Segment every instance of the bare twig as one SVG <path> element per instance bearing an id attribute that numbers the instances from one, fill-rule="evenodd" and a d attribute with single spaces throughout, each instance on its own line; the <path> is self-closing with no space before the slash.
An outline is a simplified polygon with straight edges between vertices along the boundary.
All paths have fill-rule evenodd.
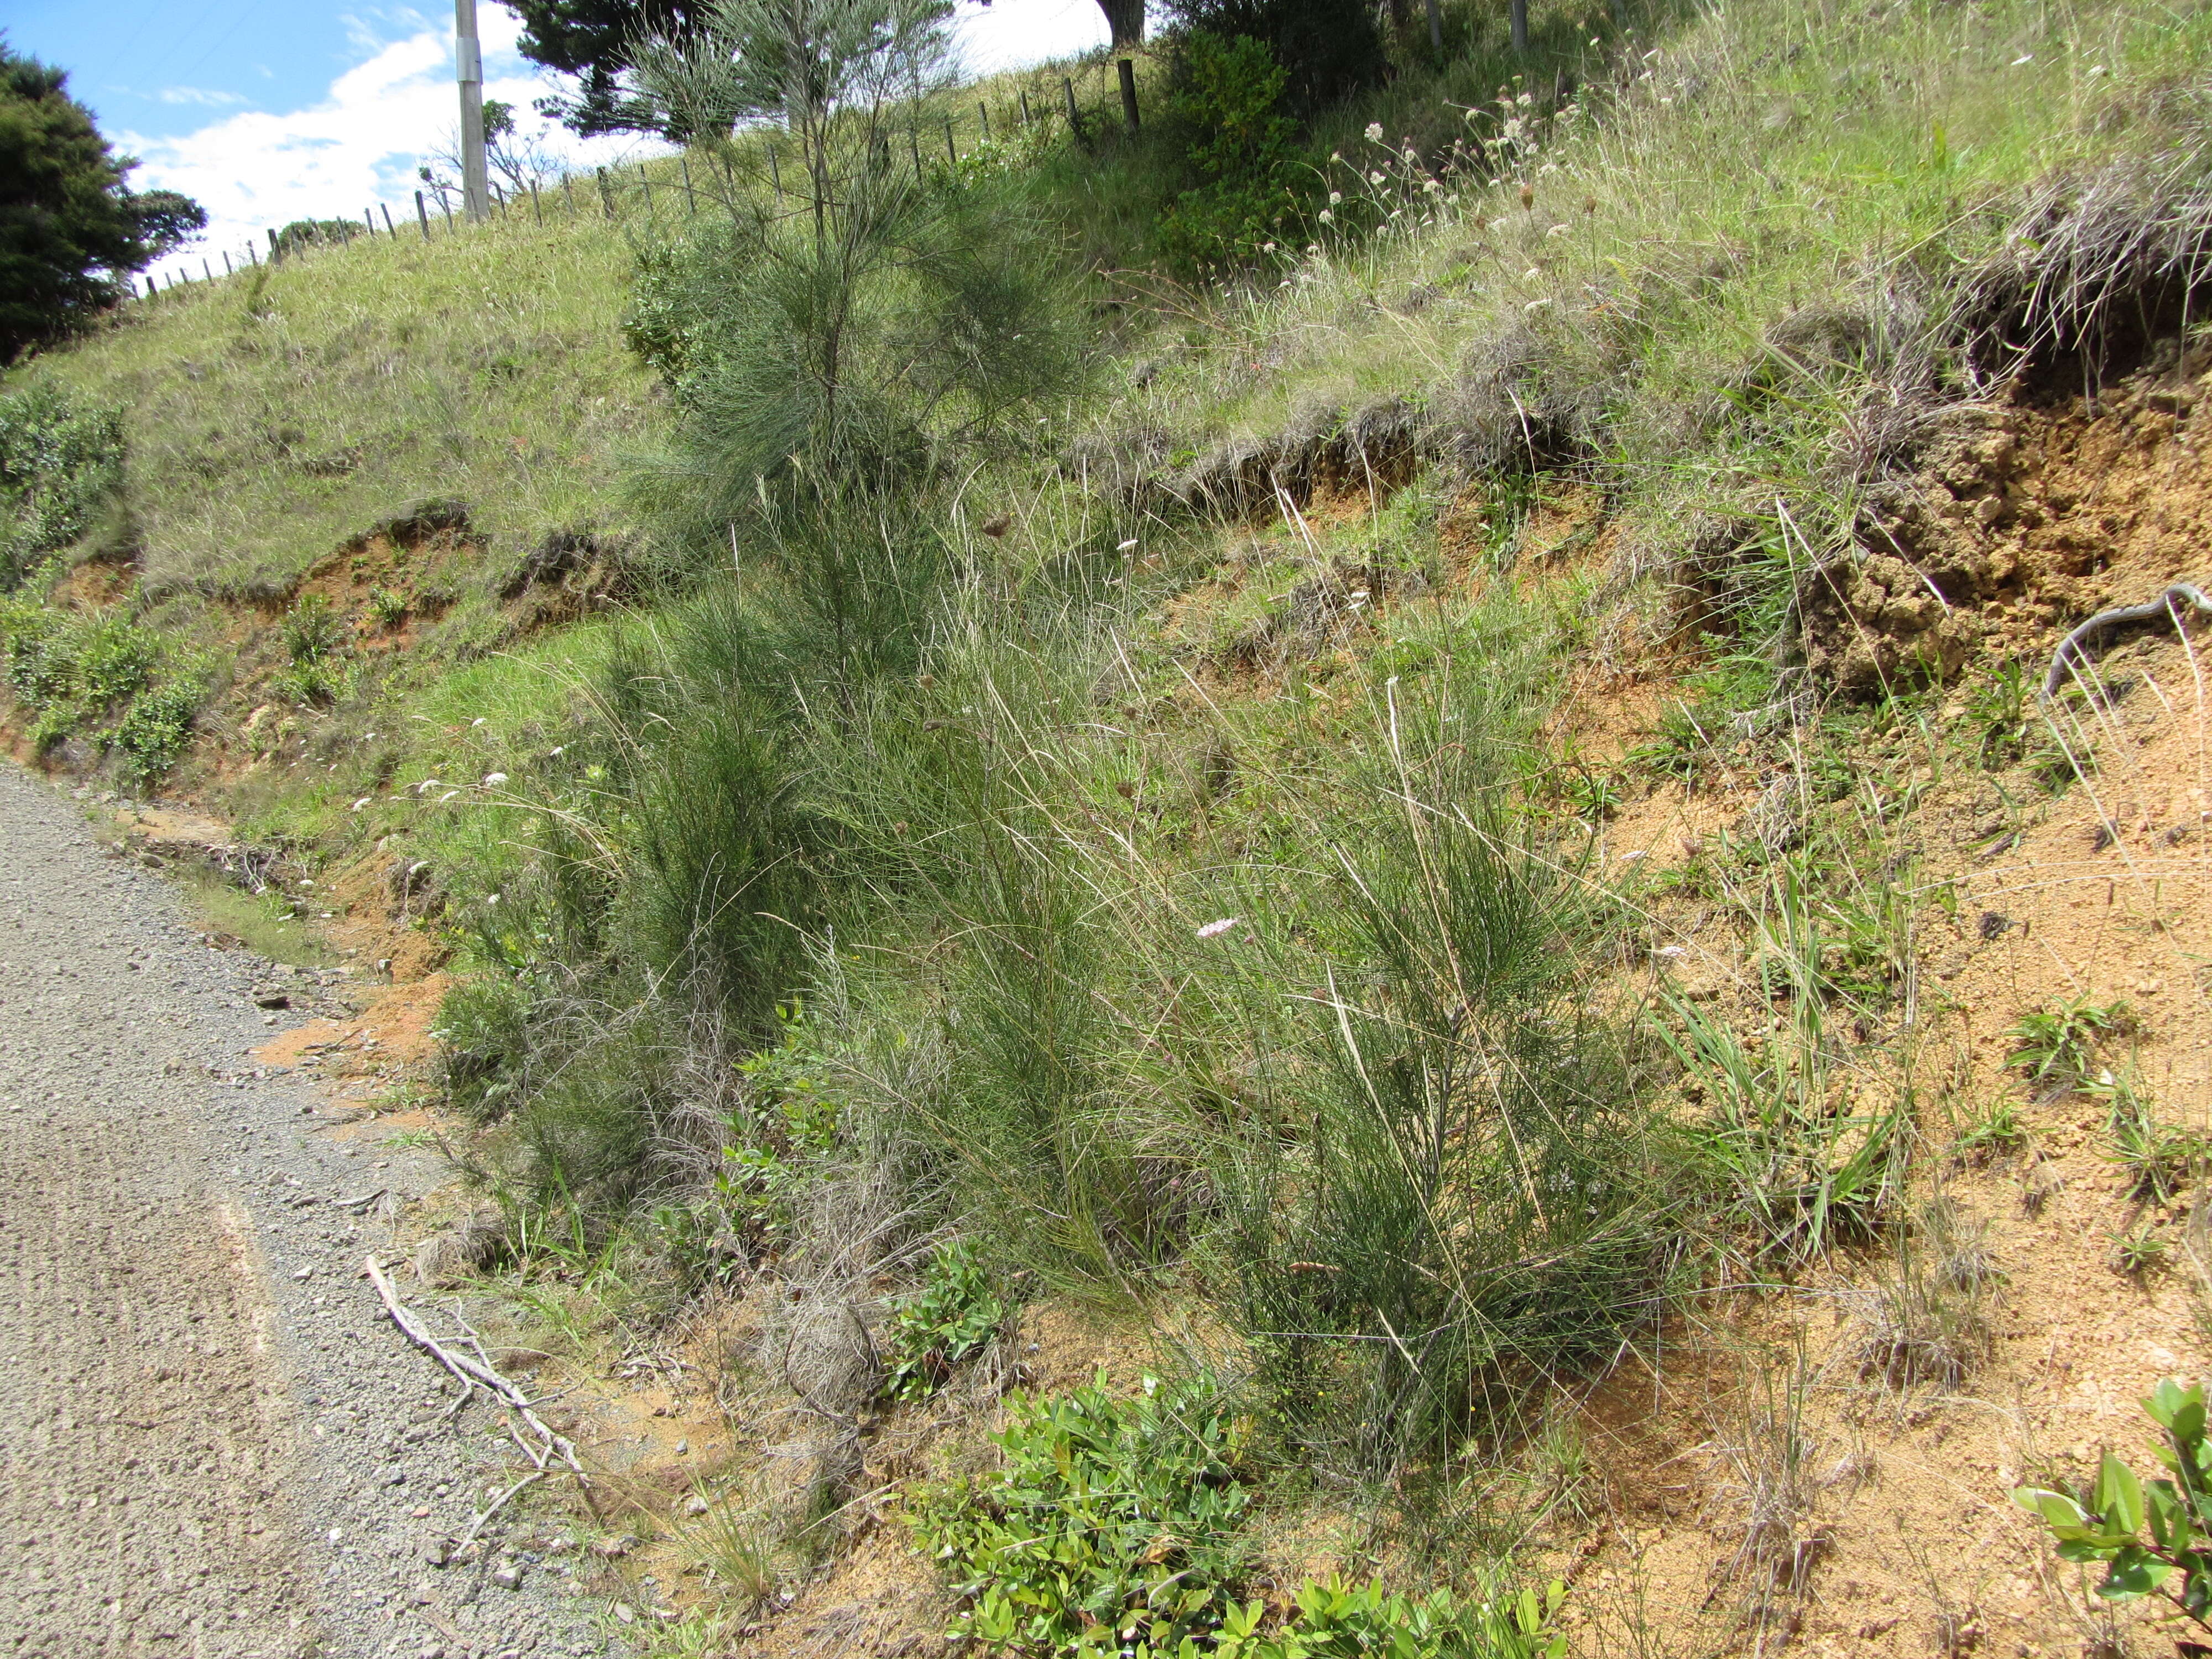
<path id="1" fill-rule="evenodd" d="M 551 1471 L 541 1468 L 526 1474 L 492 1501 L 485 1509 L 474 1518 L 466 1532 L 449 1553 L 458 1554 L 473 1542 L 482 1529 L 509 1502 L 521 1492 L 545 1477 Z"/>
<path id="2" fill-rule="evenodd" d="M 431 1336 L 410 1311 L 399 1301 L 380 1263 L 374 1255 L 365 1258 L 366 1271 L 396 1326 L 409 1340 L 428 1353 L 465 1385 L 465 1400 L 467 1386 L 481 1387 L 506 1404 L 539 1437 L 546 1450 L 538 1474 L 545 1473 L 544 1463 L 556 1455 L 574 1475 L 587 1505 L 597 1514 L 591 1483 L 576 1455 L 572 1442 L 553 1431 L 537 1414 L 527 1395 L 490 1364 L 488 1358 L 476 1358 L 453 1351 Z M 471 1331 L 469 1337 L 481 1356 L 483 1349 Z"/>

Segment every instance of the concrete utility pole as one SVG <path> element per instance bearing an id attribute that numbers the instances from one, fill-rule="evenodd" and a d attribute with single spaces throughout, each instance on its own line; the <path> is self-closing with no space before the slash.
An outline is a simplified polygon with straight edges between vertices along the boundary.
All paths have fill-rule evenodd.
<path id="1" fill-rule="evenodd" d="M 460 153 L 465 212 L 471 222 L 480 222 L 489 216 L 489 206 L 482 93 L 483 76 L 475 0 L 456 0 L 456 44 L 460 112 Z"/>

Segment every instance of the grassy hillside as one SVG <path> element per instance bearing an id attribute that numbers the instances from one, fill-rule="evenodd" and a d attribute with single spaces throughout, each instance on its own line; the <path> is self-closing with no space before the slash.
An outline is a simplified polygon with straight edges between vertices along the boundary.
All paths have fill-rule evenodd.
<path id="1" fill-rule="evenodd" d="M 2036 696 L 2058 640 L 2087 617 L 2197 579 L 2212 516 L 2191 423 L 2212 373 L 2198 319 L 2212 222 L 2205 10 L 2136 5 L 1741 4 L 1634 21 L 1542 6 L 1518 69 L 1490 19 L 1453 11 L 1443 64 L 1411 31 L 1391 86 L 1305 131 L 1310 236 L 1206 289 L 1139 267 L 1192 140 L 1163 72 L 1141 137 L 1112 137 L 1107 71 L 1083 70 L 1088 142 L 1005 118 L 1055 74 L 958 98 L 963 162 L 890 199 L 932 235 L 988 202 L 1011 247 L 1043 210 L 1091 346 L 1077 391 L 1056 380 L 980 438 L 979 392 L 944 397 L 848 477 L 809 471 L 808 435 L 731 487 L 716 460 L 757 429 L 757 313 L 727 316 L 715 222 L 508 221 L 447 241 L 359 244 L 149 307 L 16 380 L 124 408 L 122 483 L 5 613 L 19 726 L 58 766 L 166 774 L 280 858 L 262 906 L 329 916 L 344 949 L 441 994 L 435 1059 L 410 1076 L 482 1210 L 435 1238 L 435 1260 L 498 1285 L 625 1509 L 540 1517 L 601 1537 L 604 1584 L 672 1653 L 967 1639 L 1029 1653 L 1415 1653 L 2150 1650 L 2159 1627 L 2075 1575 L 2006 1492 L 2144 1450 L 2131 1395 L 2203 1364 L 2211 1104 L 2202 674 L 2187 634 L 2113 635 Z M 656 313 L 657 378 L 622 338 L 641 249 Z M 924 303 L 899 276 L 866 319 L 896 351 Z M 765 204 L 764 150 L 690 164 Z"/>

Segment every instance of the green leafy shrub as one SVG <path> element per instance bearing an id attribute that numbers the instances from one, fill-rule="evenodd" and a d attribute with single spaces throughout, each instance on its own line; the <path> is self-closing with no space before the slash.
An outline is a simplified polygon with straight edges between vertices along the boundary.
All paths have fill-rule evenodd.
<path id="1" fill-rule="evenodd" d="M 1552 1625 L 1565 1594 L 1563 1582 L 1554 1579 L 1541 1594 L 1527 1588 L 1518 1596 L 1467 1607 L 1444 1589 L 1419 1599 L 1389 1592 L 1376 1580 L 1358 1585 L 1334 1576 L 1301 1586 L 1292 1611 L 1279 1626 L 1263 1626 L 1264 1603 L 1255 1600 L 1230 1612 L 1213 1651 L 1221 1659 L 1363 1659 L 1370 1655 L 1407 1659 L 1560 1659 L 1566 1650 L 1566 1637 Z"/>
<path id="2" fill-rule="evenodd" d="M 161 650 L 157 636 L 118 616 L 101 617 L 76 635 L 73 646 L 75 680 L 82 698 L 95 709 L 105 709 L 133 698 L 149 685 Z"/>
<path id="3" fill-rule="evenodd" d="M 2144 1483 L 2114 1455 L 2106 1455 L 2094 1482 L 2078 1492 L 2022 1486 L 2012 1497 L 2044 1522 L 2057 1542 L 2058 1556 L 2071 1562 L 2103 1564 L 2106 1572 L 2096 1592 L 2108 1601 L 2124 1602 L 2157 1595 L 2209 1631 L 2212 1626 L 2212 1448 L 2206 1441 L 2207 1414 L 2203 1385 L 2183 1388 L 2169 1378 L 2141 1402 L 2167 1442 L 2156 1455 L 2172 1478 Z"/>
<path id="4" fill-rule="evenodd" d="M 1171 268 L 1186 278 L 1202 278 L 1224 269 L 1254 264 L 1281 243 L 1303 234 L 1304 205 L 1290 185 L 1297 125 L 1282 109 L 1286 72 L 1259 40 L 1197 33 L 1185 41 L 1182 76 L 1170 99 L 1169 117 L 1191 134 L 1186 155 L 1200 182 L 1178 194 L 1162 216 L 1159 244 Z"/>
<path id="5" fill-rule="evenodd" d="M 1251 1557 L 1242 1534 L 1251 1497 L 1237 1474 L 1237 1434 L 1214 1383 L 1205 1378 L 1175 1386 L 1147 1380 L 1144 1395 L 1117 1401 L 1096 1385 L 1065 1397 L 1017 1404 L 1000 1439 L 1006 1463 L 996 1476 L 966 1479 L 924 1491 L 914 1516 L 917 1533 L 955 1582 L 964 1604 L 951 1637 L 1025 1656 L 1133 1659 L 1349 1659 L 1372 1654 L 1395 1659 L 1559 1659 L 1566 1644 L 1553 1624 L 1565 1594 L 1562 1583 L 1469 1606 L 1443 1589 L 1419 1600 L 1334 1577 L 1303 1586 L 1285 1617 L 1270 1625 L 1263 1601 L 1245 1595 Z"/>
<path id="6" fill-rule="evenodd" d="M 516 1084 L 529 1051 L 533 999 L 526 984 L 505 975 L 491 974 L 458 981 L 444 995 L 433 1033 L 440 1043 L 438 1063 L 441 1081 L 452 1104 L 477 1122 L 499 1120 L 513 1105 Z"/>
<path id="7" fill-rule="evenodd" d="M 915 1522 L 921 1540 L 951 1574 L 965 1604 L 951 1634 L 1028 1654 L 1174 1653 L 1186 1637 L 1210 1647 L 1234 1607 L 1249 1559 L 1238 1534 L 1251 1495 L 1232 1471 L 1237 1456 L 1231 1420 L 1212 1383 L 1203 1380 L 1183 1385 L 1150 1384 L 1138 1398 L 1114 1400 L 1097 1384 L 1062 1397 L 1014 1405 L 999 1440 L 1006 1462 L 1001 1473 L 952 1482 L 924 1493 Z"/>
<path id="8" fill-rule="evenodd" d="M 113 746 L 125 757 L 125 771 L 140 781 L 156 780 L 173 768 L 190 741 L 201 697 L 200 688 L 190 680 L 176 679 L 140 692 L 133 698 L 112 735 Z"/>
<path id="9" fill-rule="evenodd" d="M 943 1385 L 954 1367 L 981 1351 L 1006 1318 L 1006 1305 L 992 1291 L 987 1274 L 966 1241 L 956 1241 L 943 1247 L 931 1258 L 922 1290 L 897 1310 L 891 1322 L 890 1369 L 882 1391 L 886 1397 L 904 1401 L 923 1400 Z"/>
<path id="10" fill-rule="evenodd" d="M 42 756 L 79 731 L 100 735 L 103 744 L 124 755 L 125 773 L 141 781 L 159 777 L 172 767 L 187 744 L 202 696 L 200 671 L 192 664 L 164 665 L 163 647 L 159 635 L 117 613 L 89 615 L 52 611 L 23 597 L 0 607 L 0 648 L 4 648 L 9 690 L 33 716 L 29 736 Z"/>
<path id="11" fill-rule="evenodd" d="M 0 590 L 17 586 L 40 560 L 84 535 L 121 481 L 125 448 L 120 410 L 79 404 L 52 386 L 40 385 L 0 398 Z"/>
<path id="12" fill-rule="evenodd" d="M 1261 46 L 1269 60 L 1279 65 L 1289 100 L 1301 116 L 1308 116 L 1382 80 L 1389 70 L 1372 9 L 1358 0 L 1170 0 L 1167 11 L 1194 37 L 1207 36 L 1222 40 L 1248 40 Z"/>

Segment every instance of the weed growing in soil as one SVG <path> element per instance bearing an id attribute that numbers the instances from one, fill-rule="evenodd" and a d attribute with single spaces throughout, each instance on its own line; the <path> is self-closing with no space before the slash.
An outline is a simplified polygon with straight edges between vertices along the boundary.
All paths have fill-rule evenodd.
<path id="1" fill-rule="evenodd" d="M 2062 1559 L 2105 1566 L 2098 1594 L 2110 1601 L 2124 1602 L 2157 1595 L 2204 1629 L 2212 1626 L 2212 1461 L 2203 1389 L 2166 1380 L 2140 1403 L 2164 1434 L 2166 1444 L 2156 1455 L 2170 1476 L 2144 1482 L 2114 1455 L 2106 1454 L 2094 1482 L 2075 1491 L 2022 1487 L 2014 1492 L 2014 1500 L 2038 1516 L 2057 1541 Z"/>
<path id="2" fill-rule="evenodd" d="M 1337 1577 L 1305 1585 L 1280 1620 L 1269 1620 L 1263 1601 L 1243 1598 L 1253 1560 L 1243 1532 L 1252 1503 L 1236 1420 L 1213 1380 L 1202 1376 L 1178 1384 L 1148 1380 L 1143 1395 L 1118 1401 L 1097 1387 L 1017 1407 L 999 1437 L 1006 1464 L 998 1474 L 945 1484 L 925 1492 L 914 1514 L 917 1535 L 945 1566 L 964 1603 L 951 1635 L 1030 1655 L 1286 1659 L 1383 1652 L 1411 1659 L 1466 1654 L 1489 1659 L 1558 1659 L 1565 1639 L 1553 1626 L 1565 1592 L 1559 1583 L 1480 1603 L 1462 1603 L 1444 1589 L 1418 1600 Z"/>
<path id="3" fill-rule="evenodd" d="M 998 1333 L 1007 1316 L 1006 1305 L 994 1293 L 971 1244 L 957 1240 L 937 1249 L 924 1272 L 921 1289 L 898 1309 L 891 1322 L 888 1370 L 881 1390 L 885 1397 L 902 1401 L 923 1400 L 940 1388 L 956 1366 L 979 1352 Z"/>

